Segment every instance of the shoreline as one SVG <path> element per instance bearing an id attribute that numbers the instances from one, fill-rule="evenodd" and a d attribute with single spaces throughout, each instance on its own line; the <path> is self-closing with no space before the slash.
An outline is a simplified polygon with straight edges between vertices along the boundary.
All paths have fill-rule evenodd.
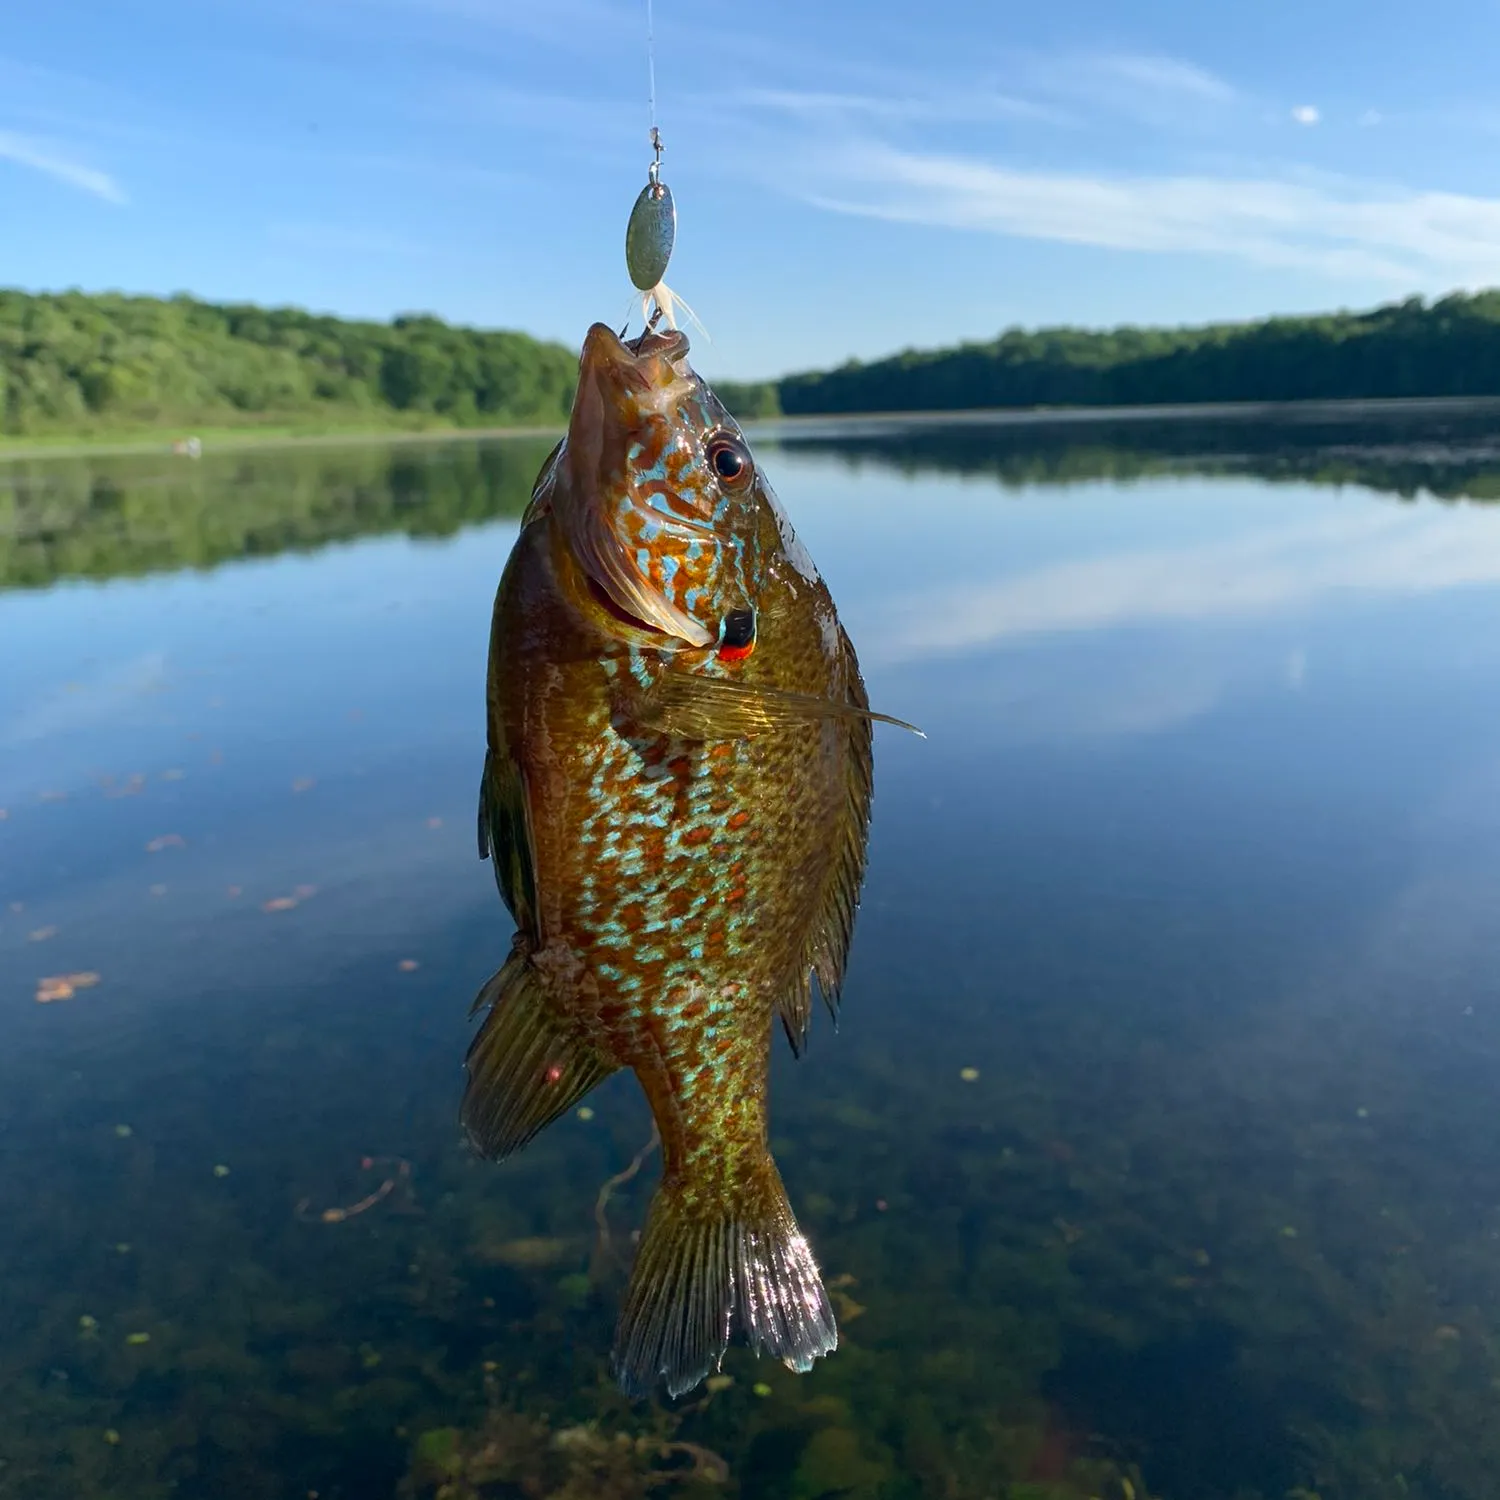
<path id="1" fill-rule="evenodd" d="M 793 414 L 745 419 L 742 426 L 768 437 L 831 425 L 994 425 L 1017 426 L 1119 422 L 1246 421 L 1260 419 L 1308 419 L 1495 410 L 1500 415 L 1500 396 L 1311 399 L 1278 401 L 1181 403 L 1131 406 L 931 409 Z M 33 458 L 108 457 L 152 454 L 173 456 L 172 444 L 196 436 L 206 454 L 258 448 L 411 444 L 465 440 L 492 440 L 561 436 L 566 423 L 489 427 L 363 428 L 309 432 L 262 430 L 252 428 L 200 429 L 164 428 L 127 437 L 0 438 L 0 462 Z"/>
<path id="2" fill-rule="evenodd" d="M 80 437 L 35 440 L 0 438 L 0 464 L 13 459 L 129 456 L 134 455 L 185 456 L 174 453 L 173 444 L 193 437 L 201 441 L 203 454 L 271 447 L 335 446 L 416 443 L 467 439 L 490 439 L 559 436 L 566 430 L 564 422 L 547 425 L 481 428 L 357 428 L 319 432 L 271 431 L 252 428 L 201 429 L 165 428 L 131 437 Z"/>

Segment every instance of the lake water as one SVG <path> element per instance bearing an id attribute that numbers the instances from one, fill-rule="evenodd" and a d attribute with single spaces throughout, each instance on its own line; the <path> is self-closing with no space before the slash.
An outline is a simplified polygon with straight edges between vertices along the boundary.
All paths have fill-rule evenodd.
<path id="1" fill-rule="evenodd" d="M 504 1167 L 475 1161 L 456 1127 L 471 997 L 505 952 L 510 928 L 473 835 L 492 594 L 546 442 L 463 443 L 40 462 L 0 467 L 0 1373 L 0 1497 L 317 1498 L 730 1495 L 749 1500 L 1288 1500 L 1478 1500 L 1495 1495 L 1500 1455 L 1500 527 L 1500 422 L 1443 411 L 1260 422 L 789 424 L 757 438 L 761 460 L 837 598 L 877 708 L 921 723 L 926 741 L 879 728 L 870 867 L 838 1033 L 820 1015 L 801 1063 L 777 1039 L 772 1130 L 777 1159 L 842 1310 L 842 1347 L 805 1378 L 732 1351 L 725 1385 L 670 1407 L 630 1406 L 604 1368 L 631 1230 L 640 1224 L 654 1164 L 595 1203 L 650 1135 L 634 1080 L 617 1078 Z"/>

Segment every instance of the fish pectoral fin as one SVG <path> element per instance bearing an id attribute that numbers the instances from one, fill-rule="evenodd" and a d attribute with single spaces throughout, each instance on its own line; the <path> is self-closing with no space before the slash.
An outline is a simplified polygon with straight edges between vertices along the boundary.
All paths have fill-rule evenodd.
<path id="1" fill-rule="evenodd" d="M 536 905 L 536 888 L 527 793 L 522 770 L 510 756 L 491 750 L 486 754 L 479 801 L 479 857 L 492 856 L 496 881 L 505 905 L 523 932 L 533 930 Z"/>
<path id="2" fill-rule="evenodd" d="M 685 739 L 708 741 L 750 737 L 792 724 L 837 719 L 884 722 L 925 737 L 919 728 L 901 720 L 875 712 L 862 705 L 733 679 L 713 677 L 668 668 L 632 706 L 633 714 L 644 727 Z"/>
<path id="3" fill-rule="evenodd" d="M 800 1373 L 837 1346 L 837 1325 L 811 1249 L 796 1223 L 774 1162 L 767 1154 L 738 1182 L 730 1182 L 717 1203 L 689 1193 L 690 1184 L 664 1177 L 649 1210 L 616 1334 L 612 1367 L 622 1387 L 633 1397 L 649 1396 L 662 1378 L 673 1397 L 687 1393 L 719 1367 L 732 1332 L 742 1329 L 754 1354 L 769 1353 Z"/>
<path id="4" fill-rule="evenodd" d="M 498 1160 L 514 1153 L 617 1069 L 618 1064 L 570 1032 L 549 1007 L 546 992 L 528 954 L 518 945 L 502 968 L 481 989 L 472 1008 L 489 1010 L 465 1057 L 467 1084 L 461 1108 L 461 1122 L 472 1143 L 484 1156 Z"/>

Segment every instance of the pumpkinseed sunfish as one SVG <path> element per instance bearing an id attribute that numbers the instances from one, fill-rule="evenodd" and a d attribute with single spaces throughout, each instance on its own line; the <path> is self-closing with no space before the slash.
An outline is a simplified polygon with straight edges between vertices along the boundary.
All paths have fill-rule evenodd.
<path id="1" fill-rule="evenodd" d="M 478 838 L 518 929 L 509 958 L 475 1001 L 488 1012 L 468 1054 L 463 1123 L 479 1151 L 498 1160 L 515 1151 L 619 1067 L 632 1068 L 648 1097 L 663 1146 L 663 1176 L 648 1214 L 615 1338 L 614 1371 L 628 1392 L 684 1394 L 717 1368 L 734 1332 L 801 1372 L 837 1345 L 835 1322 L 812 1251 L 797 1225 L 767 1143 L 767 1079 L 774 1016 L 799 1052 L 811 1021 L 813 985 L 835 1011 L 863 874 L 872 788 L 872 719 L 854 652 L 826 589 L 729 414 L 687 363 L 688 339 L 678 331 L 625 341 L 598 324 L 586 336 L 568 434 L 544 465 L 496 594 L 488 673 L 488 749 L 482 783 Z"/>

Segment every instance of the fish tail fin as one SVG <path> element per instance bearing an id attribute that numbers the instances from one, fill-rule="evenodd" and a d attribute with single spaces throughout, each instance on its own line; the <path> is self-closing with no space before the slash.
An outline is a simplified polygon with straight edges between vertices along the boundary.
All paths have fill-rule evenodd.
<path id="1" fill-rule="evenodd" d="M 742 1329 L 753 1352 L 773 1355 L 801 1373 L 837 1346 L 836 1322 L 812 1251 L 797 1225 L 774 1162 L 767 1152 L 748 1177 L 718 1197 L 703 1198 L 690 1183 L 664 1179 L 651 1203 L 616 1334 L 612 1365 L 619 1383 L 632 1397 L 648 1396 L 662 1377 L 673 1397 L 687 1393 L 719 1367 L 733 1333 Z"/>
<path id="2" fill-rule="evenodd" d="M 616 1070 L 617 1064 L 571 1033 L 549 1005 L 541 979 L 519 942 L 507 961 L 480 991 L 472 1008 L 489 1010 L 465 1057 L 467 1084 L 461 1108 L 461 1122 L 472 1143 L 483 1155 L 499 1161 L 514 1152 Z"/>

